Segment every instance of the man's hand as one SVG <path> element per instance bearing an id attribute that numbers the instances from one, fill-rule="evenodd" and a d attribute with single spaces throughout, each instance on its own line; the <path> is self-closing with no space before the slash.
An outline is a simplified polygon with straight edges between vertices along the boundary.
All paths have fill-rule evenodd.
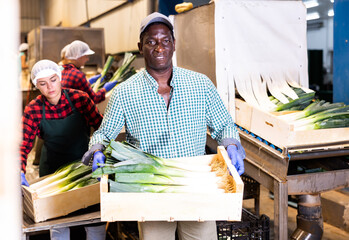
<path id="1" fill-rule="evenodd" d="M 24 172 L 21 172 L 21 185 L 23 185 L 29 187 L 29 184 L 26 179 Z"/>
<path id="2" fill-rule="evenodd" d="M 237 147 L 236 145 L 228 145 L 227 150 L 228 156 L 230 157 L 232 165 L 234 166 L 239 174 L 240 175 L 242 175 L 244 172 L 244 164 L 243 160 L 241 156 L 238 152 Z"/>
<path id="3" fill-rule="evenodd" d="M 96 170 L 96 169 L 100 167 L 101 166 L 96 165 L 99 163 L 104 164 L 105 162 L 105 158 L 104 154 L 100 151 L 96 151 L 94 154 L 93 158 L 92 171 L 92 172 Z"/>

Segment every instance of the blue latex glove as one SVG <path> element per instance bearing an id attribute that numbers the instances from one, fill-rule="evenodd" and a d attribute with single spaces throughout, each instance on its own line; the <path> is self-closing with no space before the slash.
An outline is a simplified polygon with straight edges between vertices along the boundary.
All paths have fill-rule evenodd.
<path id="1" fill-rule="evenodd" d="M 108 82 L 104 84 L 106 85 L 102 86 L 106 89 L 107 92 L 111 90 L 117 83 L 116 81 L 112 82 Z"/>
<path id="2" fill-rule="evenodd" d="M 88 80 L 90 84 L 92 84 L 96 82 L 101 75 L 102 74 L 98 74 L 98 75 L 93 76 Z"/>
<path id="3" fill-rule="evenodd" d="M 21 173 L 21 185 L 23 185 L 29 187 L 29 183 L 27 181 L 24 173 L 22 171 Z"/>
<path id="4" fill-rule="evenodd" d="M 105 161 L 105 157 L 104 154 L 100 151 L 96 151 L 94 154 L 93 158 L 92 171 L 92 172 L 96 170 L 96 169 L 100 167 L 100 166 L 97 165 L 97 163 L 103 163 L 104 165 Z"/>
<path id="5" fill-rule="evenodd" d="M 234 166 L 239 174 L 240 175 L 242 175 L 244 172 L 244 163 L 242 158 L 240 154 L 238 153 L 237 146 L 233 145 L 229 145 L 227 148 L 227 152 L 229 157 L 230 157 L 232 165 Z"/>

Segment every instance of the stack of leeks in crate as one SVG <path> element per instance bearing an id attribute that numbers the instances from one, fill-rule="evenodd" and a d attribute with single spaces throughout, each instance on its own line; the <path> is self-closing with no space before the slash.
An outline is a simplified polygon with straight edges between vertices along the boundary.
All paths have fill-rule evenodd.
<path id="1" fill-rule="evenodd" d="M 77 189 L 94 184 L 98 183 L 98 179 L 92 178 L 92 168 L 81 163 L 81 159 L 68 164 L 61 167 L 54 173 L 47 176 L 41 180 L 34 183 L 30 185 L 30 189 L 36 192 L 36 193 L 39 198 L 43 198 L 51 196 L 68 191 Z"/>
<path id="2" fill-rule="evenodd" d="M 23 200 L 23 212 L 36 223 L 39 222 L 58 217 L 63 216 L 83 208 L 97 204 L 100 202 L 100 196 L 99 181 L 96 179 L 91 177 L 92 173 L 92 167 L 82 164 L 81 160 L 78 160 L 61 167 L 54 173 L 38 179 L 35 181 L 30 183 L 30 187 L 22 186 Z"/>
<path id="3" fill-rule="evenodd" d="M 253 106 L 255 106 L 268 112 L 282 112 L 277 117 L 294 126 L 295 131 L 331 128 L 338 128 L 349 127 L 349 107 L 343 103 L 332 103 L 319 99 L 315 99 L 315 91 L 299 86 L 295 81 L 287 81 L 282 78 L 276 78 L 272 79 L 265 76 L 248 79 L 245 85 L 236 81 L 235 81 L 238 93 L 248 103 Z M 253 87 L 247 87 L 249 83 Z"/>
<path id="4" fill-rule="evenodd" d="M 188 162 L 172 159 L 166 159 L 158 157 L 143 151 L 126 142 L 109 141 L 104 152 L 106 158 L 105 164 L 100 164 L 100 168 L 93 172 L 92 177 L 99 178 L 105 175 L 109 175 L 109 186 L 110 192 L 144 192 L 167 193 L 228 193 L 235 192 L 235 182 L 233 178 L 229 173 L 225 161 L 218 158 L 213 158 L 209 164 L 204 161 L 196 161 Z"/>
<path id="5" fill-rule="evenodd" d="M 315 99 L 315 92 L 305 92 L 300 88 L 293 88 L 299 98 L 293 99 L 288 98 L 289 102 L 284 104 L 274 97 L 270 96 L 271 100 L 276 103 L 277 107 L 274 109 L 277 111 L 296 111 L 294 112 L 289 112 L 285 114 L 279 116 L 279 118 L 290 123 L 294 125 L 294 130 L 309 130 L 344 127 L 349 127 L 349 106 L 341 102 L 339 103 L 331 103 L 324 100 Z"/>

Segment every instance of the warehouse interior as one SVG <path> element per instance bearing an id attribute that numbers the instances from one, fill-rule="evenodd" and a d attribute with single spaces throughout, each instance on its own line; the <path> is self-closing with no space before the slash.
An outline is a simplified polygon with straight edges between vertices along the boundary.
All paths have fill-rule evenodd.
<path id="1" fill-rule="evenodd" d="M 12 105 L 3 107 L 13 119 L 4 119 L 3 130 L 5 137 L 15 130 L 16 136 L 4 141 L 2 148 L 8 150 L 1 158 L 4 166 L 7 158 L 19 159 L 18 144 L 22 138 L 22 129 L 18 128 L 25 107 L 41 93 L 31 81 L 30 71 L 39 60 L 48 59 L 58 64 L 62 60 L 61 49 L 75 40 L 86 42 L 94 53 L 81 69 L 88 79 L 102 72 L 109 58 L 114 58 L 105 77 L 112 80 L 114 73 L 124 65 L 129 53 L 134 56 L 128 69 L 134 74 L 146 68 L 143 56 L 138 49 L 140 23 L 149 13 L 158 12 L 170 17 L 174 24 L 174 34 L 176 38 L 176 49 L 173 60 L 175 66 L 181 67 L 207 75 L 215 85 L 226 107 L 233 118 L 246 152 L 245 172 L 241 177 L 244 187 L 241 201 L 242 215 L 241 221 L 217 221 L 218 239 L 311 239 L 340 240 L 349 239 L 349 151 L 348 124 L 339 128 L 304 131 L 298 135 L 292 127 L 283 123 L 272 131 L 268 129 L 276 124 L 264 110 L 252 110 L 241 86 L 237 82 L 238 77 L 229 77 L 243 69 L 267 66 L 266 62 L 283 69 L 289 66 L 298 80 L 298 84 L 314 93 L 313 100 L 349 105 L 348 58 L 349 0 L 314 0 L 290 1 L 246 0 L 226 1 L 237 7 L 257 8 L 256 12 L 243 12 L 239 15 L 237 10 L 228 16 L 225 9 L 216 10 L 224 0 L 192 0 L 192 5 L 182 12 L 176 11 L 176 6 L 184 1 L 172 0 L 21 0 L 15 2 L 4 16 L 16 20 L 13 24 L 11 36 L 19 36 L 15 41 L 12 37 L 11 47 L 17 51 L 21 44 L 26 43 L 26 69 L 22 69 L 20 80 L 12 78 L 11 90 L 2 90 L 4 106 L 10 97 Z M 9 239 L 28 239 L 33 240 L 50 239 L 50 230 L 58 226 L 69 226 L 71 239 L 87 239 L 83 225 L 101 222 L 99 203 L 56 218 L 35 222 L 22 208 L 24 195 L 22 190 L 9 193 L 9 189 L 0 187 L 0 201 L 6 216 L 12 216 L 7 220 L 3 218 L 0 229 L 8 233 Z M 106 221 L 106 239 L 139 239 L 137 221 Z M 39 179 L 40 154 L 43 141 L 36 136 L 34 145 L 27 158 L 26 178 L 30 184 Z M 241 39 L 234 37 L 234 31 L 226 30 L 231 26 L 241 31 L 245 22 L 238 17 L 252 17 L 251 22 L 246 22 L 246 29 L 252 31 L 241 32 L 240 38 L 252 37 L 237 51 Z M 208 134 L 205 154 L 217 154 L 218 144 Z M 18 163 L 13 159 L 11 171 L 0 175 L 1 182 L 5 184 L 11 175 L 18 175 Z M 106 93 L 105 101 L 96 104 L 99 112 L 104 115 L 110 98 Z M 246 54 L 246 59 L 223 59 L 224 52 L 237 53 L 237 58 Z M 270 32 L 270 38 L 261 38 L 262 43 L 253 46 L 258 36 Z M 226 233 L 228 226 L 235 226 L 240 232 Z M 267 49 L 274 44 L 262 45 L 275 37 L 275 49 Z M 16 68 L 2 68 L 10 73 L 18 73 Z M 116 140 L 125 141 L 125 134 L 120 134 Z M 17 180 L 10 184 L 17 189 L 20 184 Z M 274 54 L 282 57 L 278 66 L 278 59 L 272 59 Z M 251 77 L 250 89 L 255 89 Z M 297 12 L 287 11 L 288 6 Z M 243 51 L 250 45 L 251 51 Z M 12 63 L 17 63 L 19 59 L 12 59 Z M 255 47 L 262 50 L 254 52 Z M 261 124 L 253 122 L 260 119 Z M 290 53 L 290 57 L 281 55 Z"/>

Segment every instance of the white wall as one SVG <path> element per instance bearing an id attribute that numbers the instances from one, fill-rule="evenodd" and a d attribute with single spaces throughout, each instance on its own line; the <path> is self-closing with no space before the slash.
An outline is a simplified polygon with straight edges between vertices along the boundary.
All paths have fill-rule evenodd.
<path id="1" fill-rule="evenodd" d="M 311 50 L 323 50 L 323 65 L 327 70 L 327 72 L 329 72 L 331 67 L 331 54 L 333 51 L 333 18 L 331 18 L 323 20 L 323 27 L 322 27 L 318 29 L 308 29 L 307 32 L 307 41 L 308 49 Z"/>
<path id="2" fill-rule="evenodd" d="M 45 25 L 50 26 L 75 27 L 81 26 L 90 20 L 90 27 L 95 28 L 104 28 L 105 46 L 105 52 L 108 54 L 112 54 L 129 51 L 134 51 L 138 50 L 137 45 L 139 38 L 139 28 L 141 20 L 151 12 L 151 0 L 135 0 L 131 2 L 127 2 L 127 0 L 110 1 L 106 0 L 89 0 L 87 5 L 85 0 L 47 0 L 45 6 Z"/>
<path id="3" fill-rule="evenodd" d="M 137 44 L 139 40 L 139 36 L 140 24 L 143 18 L 149 14 L 150 10 L 148 7 L 148 1 L 135 1 L 133 2 L 121 7 L 114 12 L 106 15 L 101 18 L 95 20 L 91 22 L 91 27 L 96 28 L 104 28 L 105 43 L 105 47 L 106 53 L 117 53 L 129 51 L 138 51 Z"/>

